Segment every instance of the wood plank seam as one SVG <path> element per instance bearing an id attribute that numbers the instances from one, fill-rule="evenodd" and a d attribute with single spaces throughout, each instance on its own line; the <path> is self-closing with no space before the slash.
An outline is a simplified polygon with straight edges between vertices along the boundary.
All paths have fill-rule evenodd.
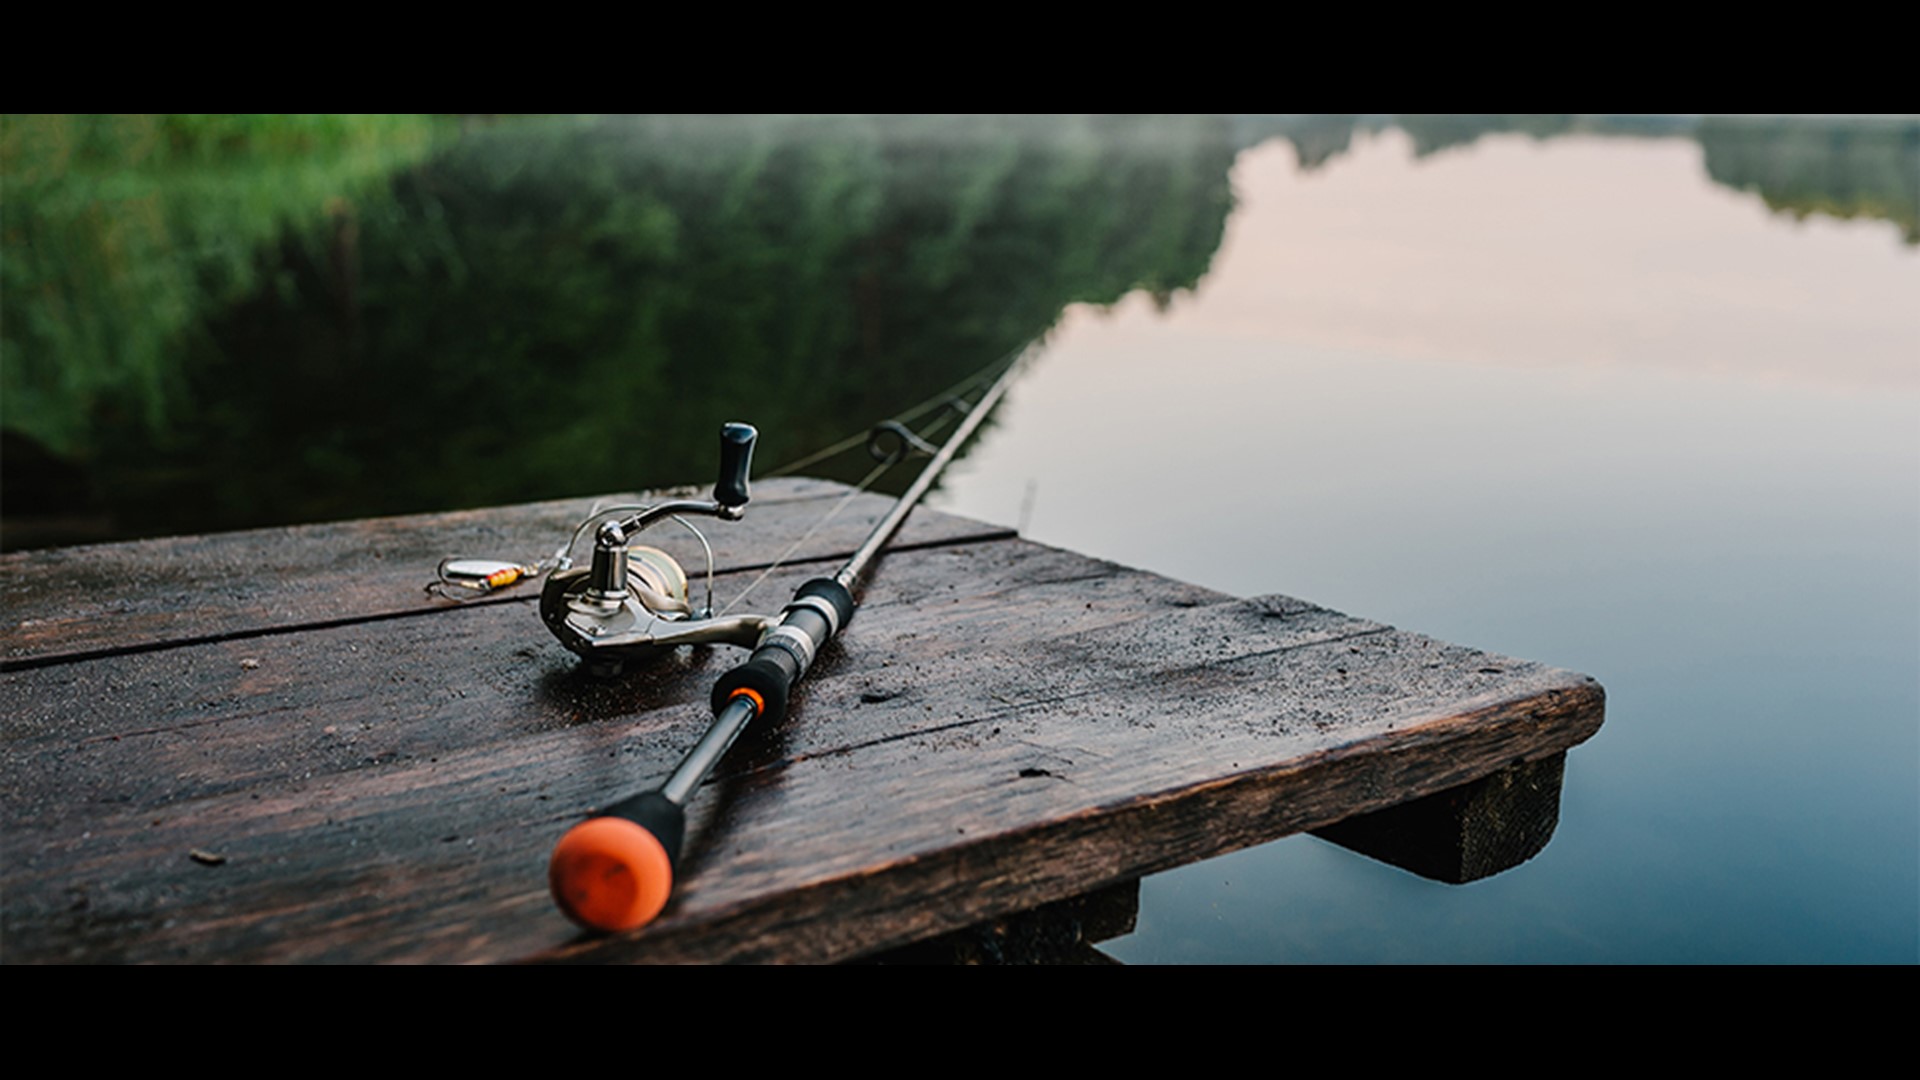
<path id="1" fill-rule="evenodd" d="M 289 634 L 434 615 L 452 611 L 500 605 L 538 603 L 538 592 L 426 606 L 416 609 L 371 613 L 332 619 L 313 620 L 158 641 L 14 659 L 0 659 L 0 674 L 192 646 L 280 636 Z M 889 550 L 905 553 L 967 544 L 999 542 L 1019 538 L 1015 530 L 1005 529 L 974 536 L 939 539 L 895 547 Z M 794 560 L 782 565 L 790 567 L 838 563 L 846 558 L 850 551 Z M 716 577 L 758 572 L 775 564 L 769 561 L 716 570 Z"/>
<path id="2" fill-rule="evenodd" d="M 1121 683 L 1023 699 L 1013 703 L 1001 702 L 1005 707 L 983 715 L 925 727 L 919 727 L 876 738 L 839 745 L 826 750 L 802 753 L 734 772 L 716 771 L 702 786 L 765 774 L 806 761 L 830 758 L 892 743 L 1009 719 L 1036 709 L 1077 700 L 1100 697 L 1121 690 L 1152 684 L 1174 675 L 1199 672 L 1290 652 L 1338 644 L 1378 634 L 1396 632 L 1392 626 L 1379 626 L 1336 637 L 1298 643 L 1216 661 L 1206 661 L 1183 668 L 1160 669 L 1131 678 Z M 832 670 L 823 670 L 816 674 L 816 681 L 823 682 L 836 676 Z"/>
<path id="3" fill-rule="evenodd" d="M 412 573 L 443 539 L 426 523 L 404 554 L 319 599 L 312 590 L 351 571 L 355 553 L 316 533 L 260 571 L 255 547 L 203 541 L 183 569 L 147 578 L 131 554 L 85 584 L 103 604 L 76 608 L 50 589 L 33 648 L 146 644 L 96 661 L 16 657 L 5 690 L 7 938 L 21 959 L 834 961 L 1421 797 L 1584 742 L 1600 725 L 1604 696 L 1585 676 L 1424 637 L 1286 596 L 1238 599 L 935 515 L 918 543 L 876 574 L 864 626 L 824 652 L 792 723 L 745 743 L 699 795 L 689 889 L 655 934 L 601 942 L 565 938 L 536 872 L 553 836 L 587 809 L 662 771 L 705 706 L 707 678 L 726 656 L 697 650 L 611 683 L 591 680 L 532 621 L 527 587 L 460 606 L 422 602 Z M 715 595 L 743 585 L 793 533 L 785 520 L 717 553 L 730 566 Z M 847 543 L 836 533 L 812 541 L 743 604 L 767 606 Z M 1469 870 L 1488 864 L 1483 829 L 1446 853 Z M 201 601 L 200 564 L 222 571 L 233 594 Z M 144 588 L 156 601 L 127 615 L 143 633 L 124 635 L 119 606 Z M 473 607 L 473 616 L 393 623 L 397 602 L 411 615 Z M 499 516 L 530 536 L 527 511 L 507 507 Z M 68 564 L 50 559 L 39 576 L 57 584 Z M 220 870 L 189 856 L 200 849 L 221 856 Z"/>
<path id="4" fill-rule="evenodd" d="M 1261 793 L 1275 783 L 1312 774 L 1337 774 L 1340 781 L 1367 787 L 1370 775 L 1403 761 L 1423 758 L 1432 745 L 1451 745 L 1457 754 L 1444 755 L 1472 765 L 1435 774 L 1415 787 L 1389 795 L 1380 789 L 1362 804 L 1362 813 L 1452 788 L 1529 757 L 1486 753 L 1521 736 L 1509 725 L 1490 731 L 1472 723 L 1522 703 L 1510 700 L 1417 726 L 1410 730 L 1370 737 L 1272 768 L 1161 790 L 1024 828 L 978 838 L 934 852 L 917 853 L 812 882 L 785 895 L 785 905 L 750 899 L 714 909 L 692 932 L 751 939 L 758 935 L 746 929 L 771 920 L 802 941 L 816 936 L 800 929 L 815 926 L 823 952 L 804 956 L 763 954 L 751 948 L 721 959 L 731 962 L 833 962 L 923 939 L 1007 914 L 1327 825 L 1338 819 L 1301 815 Z M 954 901 L 924 905 L 912 930 L 878 933 L 864 942 L 865 883 L 881 876 L 917 879 L 925 892 Z M 679 943 L 642 938 L 579 939 L 519 960 L 533 963 L 606 960 L 673 961 Z M 1031 860 L 1041 870 L 1024 881 L 1017 903 L 978 899 L 995 891 L 968 865 L 1013 840 L 1052 855 Z M 1605 696 L 1596 682 L 1579 690 L 1550 693 L 1551 706 L 1591 722 L 1560 750 L 1585 740 L 1598 728 Z M 1206 831 L 1156 822 L 1162 814 L 1193 809 L 1218 804 L 1218 816 L 1239 827 Z M 1114 836 L 1140 837 L 1168 832 L 1167 843 L 1144 856 L 1113 846 Z M 811 896 L 808 915 L 786 916 L 777 911 L 798 896 Z M 969 882 L 964 895 L 943 893 L 937 882 Z M 837 933 L 829 933 L 820 911 L 836 912 Z M 1107 868 L 1100 876 L 1083 872 L 1091 861 Z M 1105 826 L 1098 835 L 1087 831 L 1097 821 Z M 1247 815 L 1265 819 L 1255 827 Z M 1282 820 L 1286 831 L 1271 831 Z"/>

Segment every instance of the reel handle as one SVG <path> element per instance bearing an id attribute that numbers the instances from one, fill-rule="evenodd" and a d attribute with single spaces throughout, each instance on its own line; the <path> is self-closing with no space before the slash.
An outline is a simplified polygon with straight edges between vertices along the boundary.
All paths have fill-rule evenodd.
<path id="1" fill-rule="evenodd" d="M 757 430 L 747 423 L 730 422 L 723 425 L 720 435 L 721 462 L 719 479 L 714 488 L 715 501 L 732 510 L 746 505 L 750 497 L 748 484 L 753 449 L 757 438 Z"/>
<path id="2" fill-rule="evenodd" d="M 609 933 L 635 929 L 653 920 L 669 901 L 685 829 L 683 808 L 656 789 L 625 799 L 568 831 L 557 844 L 550 859 L 549 882 L 554 901 L 571 920 L 586 929 Z"/>

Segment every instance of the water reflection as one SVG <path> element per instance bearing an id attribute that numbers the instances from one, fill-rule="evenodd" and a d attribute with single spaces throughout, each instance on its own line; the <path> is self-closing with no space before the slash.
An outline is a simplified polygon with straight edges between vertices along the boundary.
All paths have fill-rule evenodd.
<path id="1" fill-rule="evenodd" d="M 1913 481 L 1920 472 L 1920 253 L 1884 221 L 1811 216 L 1800 224 L 1709 178 L 1698 141 L 1488 133 L 1467 147 L 1419 157 L 1409 132 L 1360 132 L 1322 168 L 1301 171 L 1287 142 L 1263 139 L 1235 162 L 1236 212 L 1206 280 L 1164 314 L 1141 303 L 1070 312 L 1007 402 L 1003 428 L 953 470 L 937 505 L 989 521 L 1025 520 L 1030 538 L 1244 596 L 1279 591 L 1435 636 L 1590 672 L 1608 689 L 1607 726 L 1569 756 L 1560 828 L 1542 855 L 1519 869 L 1464 887 L 1438 885 L 1299 836 L 1144 880 L 1137 932 L 1102 948 L 1127 962 L 1913 962 L 1920 953 L 1920 679 L 1920 508 Z M 1140 495 L 1178 491 L 1179 513 Z"/>
<path id="2" fill-rule="evenodd" d="M 1721 185 L 1758 194 L 1769 208 L 1802 219 L 1814 214 L 1838 218 L 1880 218 L 1897 224 L 1907 245 L 1920 244 L 1920 125 L 1907 119 L 1759 118 L 1652 115 L 1454 115 L 1236 116 L 1234 141 L 1244 148 L 1277 136 L 1292 143 L 1301 169 L 1314 170 L 1351 151 L 1355 133 L 1375 134 L 1396 127 L 1411 138 L 1414 157 L 1424 158 L 1495 135 L 1520 134 L 1540 142 L 1570 136 L 1692 139 L 1704 149 L 1707 174 Z"/>
<path id="3" fill-rule="evenodd" d="M 1758 194 L 1770 208 L 1804 220 L 1811 215 L 1889 220 L 1900 226 L 1906 245 L 1920 244 L 1920 124 L 1777 121 L 1769 123 L 1708 120 L 1697 130 L 1709 175 L 1719 183 Z"/>
<path id="4" fill-rule="evenodd" d="M 204 313 L 270 286 L 256 257 L 261 248 L 285 238 L 293 243 L 312 238 L 328 213 L 379 189 L 380 180 L 426 153 L 430 125 L 417 117 L 295 120 L 266 127 L 199 117 L 7 117 L 0 148 L 7 188 L 0 210 L 6 257 L 0 264 L 0 298 L 5 302 L 5 428 L 65 457 L 83 455 L 91 446 L 92 405 L 100 395 L 132 390 L 126 405 L 152 429 L 192 415 L 192 403 L 176 399 L 180 336 L 193 332 Z"/>
<path id="5" fill-rule="evenodd" d="M 1070 302 L 1111 303 L 1136 289 L 1166 300 L 1207 273 L 1232 202 L 1227 173 L 1240 149 L 1283 137 L 1309 172 L 1352 153 L 1355 137 L 1397 126 L 1420 158 L 1507 133 L 1543 140 L 1596 135 L 1698 140 L 1709 176 L 1786 214 L 1887 219 L 1920 243 L 1920 125 L 1876 122 L 1560 116 L 1239 116 L 1171 118 L 615 118 L 463 123 L 419 117 L 246 123 L 228 118 L 7 118 L 5 127 L 4 394 L 0 394 L 7 548 L 484 504 L 659 484 L 704 474 L 712 428 L 724 418 L 751 415 L 764 430 L 763 465 L 788 460 L 937 389 L 1051 327 Z M 1306 326 L 1339 303 L 1309 302 L 1311 284 L 1290 299 Z"/>
<path id="6" fill-rule="evenodd" d="M 1110 303 L 1139 288 L 1164 298 L 1199 281 L 1216 249 L 1231 201 L 1227 177 L 1234 151 L 1221 118 L 1021 120 L 596 119 L 503 123 L 442 137 L 428 160 L 393 165 L 386 184 L 357 186 L 331 174 L 275 195 L 303 207 L 255 257 L 242 250 L 271 234 L 238 232 L 216 260 L 191 255 L 194 238 L 221 231 L 228 203 L 175 190 L 141 209 L 156 236 L 182 236 L 186 251 L 126 250 L 113 226 L 88 237 L 35 288 L 8 288 L 7 324 L 31 331 L 8 347 L 8 543 L 62 538 L 22 536 L 19 515 L 79 510 L 69 484 L 46 492 L 32 482 L 50 464 L 84 462 L 89 507 L 112 513 L 99 535 L 125 536 L 488 504 L 684 481 L 708 471 L 713 429 L 726 418 L 751 417 L 763 429 L 762 463 L 777 465 L 937 390 L 1047 330 L 1069 302 Z M 90 221 L 104 198 L 24 138 L 12 154 L 48 179 L 9 196 L 8 246 L 41 249 L 56 205 Z M 47 281 L 104 296 L 92 308 L 125 314 L 120 322 L 75 316 L 57 333 L 31 333 L 65 313 Z M 121 281 L 148 281 L 150 265 L 183 282 L 164 298 L 165 320 L 137 313 L 156 304 Z M 124 173 L 146 179 L 139 154 L 118 146 Z M 249 184 L 253 158 L 220 162 Z"/>
<path id="7" fill-rule="evenodd" d="M 564 495 L 710 476 L 712 427 L 735 414 L 761 422 L 773 465 L 913 401 L 1051 326 L 1049 344 L 938 502 L 1055 544 L 1244 596 L 1280 590 L 1433 635 L 1593 672 L 1609 689 L 1608 727 L 1571 756 L 1560 832 L 1526 868 L 1460 889 L 1431 884 L 1300 837 L 1147 880 L 1138 931 L 1113 949 L 1126 960 L 1914 960 L 1920 619 L 1915 231 L 1920 123 L 1675 118 L 1243 116 L 1167 120 L 559 120 L 471 125 L 409 121 L 387 133 L 312 135 L 296 155 L 222 139 L 154 165 L 143 120 L 71 137 L 7 120 L 4 287 L 5 542 L 28 542 L 21 514 L 89 509 L 115 519 L 39 539 L 131 535 Z M 1203 514 L 1157 513 L 1167 490 Z"/>

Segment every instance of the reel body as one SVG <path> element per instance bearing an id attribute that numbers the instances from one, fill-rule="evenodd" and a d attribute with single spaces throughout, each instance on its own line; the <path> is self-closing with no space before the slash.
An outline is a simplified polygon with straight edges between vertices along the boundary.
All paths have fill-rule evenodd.
<path id="1" fill-rule="evenodd" d="M 757 432 L 748 424 L 729 423 L 721 431 L 721 475 L 712 500 L 675 500 L 646 507 L 625 517 L 605 522 L 597 529 L 591 566 L 552 573 L 545 581 L 540 604 L 542 621 L 565 648 L 587 659 L 594 675 L 616 676 L 628 661 L 642 660 L 682 645 L 723 643 L 753 649 L 777 620 L 756 614 L 716 618 L 711 610 L 711 586 L 705 608 L 695 609 L 690 601 L 688 575 L 678 561 L 661 549 L 632 542 L 643 530 L 663 520 L 674 519 L 700 535 L 683 517 L 694 515 L 740 520 L 749 497 L 747 482 Z M 709 583 L 713 574 L 709 548 Z"/>

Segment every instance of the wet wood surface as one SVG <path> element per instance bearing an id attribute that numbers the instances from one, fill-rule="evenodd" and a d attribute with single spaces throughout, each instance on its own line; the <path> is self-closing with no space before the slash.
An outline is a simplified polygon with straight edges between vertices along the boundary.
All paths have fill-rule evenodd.
<path id="1" fill-rule="evenodd" d="M 1444 807 L 1445 824 L 1385 830 L 1445 873 L 1492 872 L 1543 844 L 1538 810 L 1501 812 L 1520 787 L 1557 807 L 1557 758 L 1600 726 L 1604 694 L 1587 676 L 1445 643 L 1278 595 L 1244 600 L 1013 537 L 1007 530 L 921 508 L 872 576 L 855 621 L 823 651 L 780 730 L 749 732 L 693 801 L 679 891 L 660 921 L 632 935 L 585 936 L 558 915 L 545 891 L 544 863 L 555 839 L 586 812 L 660 781 L 707 723 L 706 692 L 739 651 L 691 647 L 610 680 L 593 679 L 539 625 L 533 584 L 481 603 L 451 605 L 420 590 L 444 555 L 537 557 L 551 551 L 590 501 L 9 555 L 0 707 L 5 863 L 0 883 L 0 956 L 9 962 L 362 962 L 834 961 L 869 956 L 1291 833 L 1326 828 L 1480 782 L 1480 795 Z M 723 603 L 754 578 L 844 490 L 815 480 L 761 483 L 744 522 L 711 525 Z M 741 610 L 777 610 L 801 580 L 833 569 L 888 504 L 863 495 L 756 589 Z M 665 529 L 647 534 L 693 564 Z"/>
<path id="2" fill-rule="evenodd" d="M 443 557 L 468 556 L 534 562 L 551 554 L 595 505 L 609 507 L 661 496 L 629 493 L 491 509 L 0 554 L 0 592 L 7 616 L 0 628 L 0 670 L 52 661 L 196 641 L 236 638 L 322 624 L 419 615 L 451 603 L 424 604 L 422 589 Z M 706 529 L 718 572 L 764 568 L 846 493 L 843 486 L 796 478 L 759 484 L 747 519 Z M 880 495 L 862 493 L 802 544 L 792 557 L 817 559 L 850 552 L 893 503 Z M 916 515 L 897 539 L 901 549 L 962 538 L 1008 537 L 1012 531 L 948 515 Z M 669 524 L 647 532 L 646 541 L 673 554 L 693 574 L 704 576 L 705 556 L 693 535 Z M 581 539 L 573 554 L 584 564 L 591 549 L 591 537 Z M 687 487 L 671 494 L 705 497 L 701 490 Z"/>

